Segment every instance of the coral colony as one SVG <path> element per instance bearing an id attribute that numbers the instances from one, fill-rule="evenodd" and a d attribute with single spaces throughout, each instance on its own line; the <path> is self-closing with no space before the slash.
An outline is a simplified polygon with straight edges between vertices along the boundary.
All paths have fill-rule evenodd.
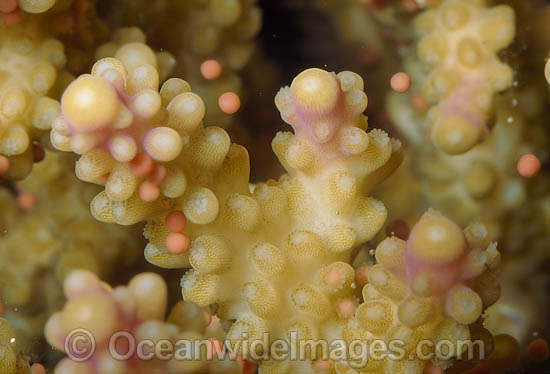
<path id="1" fill-rule="evenodd" d="M 550 169 L 550 3 L 540 0 L 159 0 L 151 1 L 61 0 L 0 0 L 0 374 L 177 374 L 182 373 L 287 374 L 470 374 L 539 373 L 549 369 Z"/>

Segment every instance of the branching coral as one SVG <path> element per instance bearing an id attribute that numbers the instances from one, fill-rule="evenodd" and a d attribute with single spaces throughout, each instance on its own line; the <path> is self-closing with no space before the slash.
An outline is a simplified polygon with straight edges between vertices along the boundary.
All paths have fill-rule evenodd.
<path id="1" fill-rule="evenodd" d="M 61 284 L 67 273 L 76 268 L 87 269 L 108 278 L 117 271 L 133 263 L 139 257 L 140 251 L 139 229 L 119 227 L 98 222 L 90 215 L 89 204 L 97 189 L 94 185 L 83 186 L 74 176 L 70 166 L 74 163 L 72 156 L 61 154 L 48 153 L 45 160 L 36 166 L 34 172 L 20 185 L 20 189 L 35 196 L 36 204 L 30 213 L 12 212 L 17 216 L 9 218 L 11 222 L 7 230 L 0 232 L 0 299 L 7 304 L 6 316 L 20 332 L 21 348 L 26 349 L 29 342 L 41 333 L 44 324 L 50 313 L 58 308 L 62 301 Z M 2 209 L 2 215 L 11 213 Z"/>
<path id="2" fill-rule="evenodd" d="M 389 345 L 392 340 L 399 340 L 406 355 L 397 361 L 385 356 L 384 360 L 371 359 L 366 362 L 349 360 L 347 368 L 343 363 L 336 363 L 338 373 L 354 373 L 356 369 L 362 372 L 421 373 L 430 359 L 444 369 L 452 364 L 452 358 L 460 355 L 459 340 L 481 339 L 487 343 L 485 349 L 489 348 L 492 337 L 480 325 L 479 320 L 484 310 L 498 299 L 500 291 L 494 272 L 501 258 L 495 243 L 490 243 L 487 230 L 481 224 L 472 224 L 463 230 L 452 221 L 433 211 L 429 211 L 414 226 L 407 241 L 394 237 L 387 238 L 378 245 L 375 254 L 377 262 L 369 271 L 369 282 L 362 290 L 364 302 L 360 305 L 344 331 L 344 338 L 348 341 L 364 338 L 367 343 L 381 338 Z M 433 357 L 418 357 L 417 344 L 422 340 L 430 340 L 434 345 L 423 347 L 423 355 L 434 353 Z M 444 340 L 452 342 L 452 346 L 445 346 L 450 352 L 439 351 L 438 342 Z"/>
<path id="3" fill-rule="evenodd" d="M 141 0 L 130 3 L 112 3 L 108 18 L 115 24 L 136 24 L 143 28 L 155 46 L 161 47 L 174 53 L 179 62 L 176 73 L 186 79 L 193 87 L 194 91 L 202 97 L 206 104 L 206 116 L 208 123 L 215 123 L 221 126 L 227 126 L 232 120 L 231 116 L 225 114 L 218 108 L 218 97 L 225 92 L 232 91 L 240 94 L 244 91 L 241 85 L 241 79 L 237 73 L 245 67 L 255 49 L 254 39 L 260 30 L 261 22 L 261 13 L 256 0 L 232 0 L 186 1 L 164 0 L 156 1 L 153 7 L 149 1 Z M 218 60 L 222 67 L 222 74 L 216 80 L 205 80 L 200 73 L 200 65 L 207 60 Z M 172 32 L 166 34 L 166 24 L 171 24 Z M 142 17 L 145 13 L 149 14 L 147 18 Z"/>
<path id="4" fill-rule="evenodd" d="M 97 348 L 88 360 L 80 362 L 66 358 L 59 362 L 56 368 L 56 373 L 86 374 L 97 373 L 166 373 L 170 372 L 187 373 L 241 373 L 240 361 L 216 355 L 216 341 L 208 340 L 205 335 L 206 325 L 203 312 L 195 305 L 181 301 L 172 308 L 166 322 L 167 285 L 159 275 L 152 273 L 141 273 L 132 278 L 127 286 L 118 286 L 113 289 L 90 272 L 80 270 L 71 273 L 64 282 L 64 291 L 68 300 L 62 311 L 53 314 L 46 326 L 45 333 L 48 340 L 55 348 L 64 351 L 67 346 L 64 342 L 74 329 L 85 329 L 93 336 Z M 117 359 L 110 350 L 110 341 L 116 332 L 127 332 L 135 341 L 140 343 L 141 355 L 146 356 L 150 347 L 155 352 L 155 346 L 162 341 L 173 343 L 174 351 L 165 353 L 177 354 L 170 359 L 157 359 L 142 360 L 135 354 L 128 360 Z M 128 351 L 128 346 L 117 342 L 114 350 L 123 357 Z M 141 343 L 147 338 L 153 345 L 144 347 Z M 73 357 L 77 352 L 66 352 Z"/>
<path id="5" fill-rule="evenodd" d="M 0 371 L 4 374 L 30 374 L 30 367 L 28 362 L 24 357 L 20 355 L 17 346 L 17 340 L 15 332 L 6 319 L 0 317 Z"/>
<path id="6" fill-rule="evenodd" d="M 8 157 L 11 164 L 6 176 L 11 179 L 23 179 L 31 169 L 33 161 L 32 142 L 40 142 L 45 145 L 42 137 L 51 127 L 52 122 L 59 113 L 59 103 L 55 98 L 63 87 L 65 79 L 61 70 L 66 62 L 63 45 L 55 39 L 48 39 L 42 29 L 35 22 L 28 22 L 13 26 L 0 25 L 0 57 L 2 64 L 0 72 L 0 158 Z"/>
<path id="7" fill-rule="evenodd" d="M 510 105 L 512 100 L 504 98 L 499 100 L 499 109 L 494 128 L 485 142 L 467 153 L 459 156 L 448 156 L 427 147 L 418 149 L 417 157 L 424 197 L 430 205 L 449 215 L 458 222 L 464 224 L 470 219 L 475 219 L 486 224 L 494 238 L 499 237 L 502 227 L 502 221 L 507 215 L 520 207 L 525 201 L 527 194 L 524 180 L 517 174 L 516 165 L 522 154 L 526 153 L 531 149 L 524 139 L 524 133 L 531 124 L 527 122 L 520 111 Z"/>
<path id="8" fill-rule="evenodd" d="M 157 200 L 161 191 L 164 196 L 176 197 L 182 194 L 185 188 L 185 181 L 162 165 L 177 158 L 188 139 L 181 136 L 176 130 L 185 131 L 186 127 L 199 124 L 204 114 L 204 106 L 197 96 L 189 92 L 189 85 L 182 80 L 173 79 L 166 82 L 158 94 L 159 76 L 159 64 L 153 51 L 143 43 L 134 42 L 122 45 L 113 57 L 100 59 L 94 66 L 91 74 L 82 75 L 69 86 L 62 97 L 62 116 L 58 117 L 51 133 L 52 144 L 60 150 L 73 151 L 81 156 L 76 166 L 76 171 L 79 178 L 86 181 L 105 184 L 105 191 L 93 202 L 92 211 L 96 217 L 110 207 L 101 205 L 108 201 L 131 206 Z M 146 217 L 119 217 L 123 212 L 113 212 L 114 216 L 103 220 L 132 224 Z"/>
<path id="9" fill-rule="evenodd" d="M 279 180 L 258 184 L 250 193 L 243 173 L 232 181 L 238 189 L 230 190 L 217 182 L 213 190 L 220 210 L 210 224 L 202 226 L 188 225 L 192 240 L 188 258 L 193 268 L 181 279 L 184 298 L 204 306 L 214 304 L 221 319 L 234 320 L 227 337 L 239 353 L 247 357 L 251 354 L 248 344 L 268 333 L 270 339 L 287 339 L 294 330 L 300 339 L 333 337 L 353 312 L 355 304 L 353 294 L 354 270 L 347 262 L 354 247 L 372 238 L 381 227 L 386 217 L 386 210 L 381 203 L 365 195 L 398 166 L 401 159 L 400 144 L 390 139 L 380 130 L 365 131 L 367 123 L 362 113 L 367 105 L 362 79 L 354 73 L 344 72 L 335 75 L 319 69 L 309 69 L 297 76 L 290 87 L 283 88 L 275 100 L 284 120 L 293 126 L 295 134 L 280 132 L 273 141 L 273 148 L 288 173 Z M 263 359 L 270 359 L 270 352 L 263 352 Z M 221 171 L 229 167 L 224 162 Z"/>
<path id="10" fill-rule="evenodd" d="M 515 32 L 514 10 L 510 7 L 503 5 L 488 8 L 483 0 L 446 0 L 438 8 L 424 11 L 415 21 L 416 31 L 421 37 L 417 47 L 418 56 L 431 70 L 425 86 L 425 92 L 428 100 L 437 104 L 430 110 L 429 119 L 432 124 L 430 133 L 433 143 L 444 152 L 450 154 L 462 154 L 481 141 L 488 130 L 488 124 L 492 113 L 493 95 L 510 87 L 513 79 L 513 73 L 510 67 L 499 60 L 497 52 L 509 45 L 514 38 Z"/>

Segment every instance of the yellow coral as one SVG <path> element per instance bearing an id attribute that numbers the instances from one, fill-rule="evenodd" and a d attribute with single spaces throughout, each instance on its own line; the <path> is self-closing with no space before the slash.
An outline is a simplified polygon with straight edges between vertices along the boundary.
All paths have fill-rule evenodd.
<path id="1" fill-rule="evenodd" d="M 365 133 L 366 119 L 362 114 L 367 102 L 361 77 L 351 72 L 335 74 L 318 69 L 309 69 L 297 76 L 290 87 L 283 88 L 275 99 L 284 119 L 294 127 L 295 134 L 280 132 L 273 141 L 273 149 L 289 173 L 278 180 L 258 184 L 249 192 L 244 173 L 232 180 L 233 191 L 220 183 L 213 183 L 219 213 L 214 221 L 204 226 L 189 225 L 189 232 L 193 238 L 188 258 L 193 268 L 182 278 L 182 291 L 185 299 L 194 301 L 201 305 L 217 304 L 217 313 L 222 319 L 234 320 L 227 337 L 245 357 L 253 356 L 248 344 L 268 333 L 271 340 L 286 339 L 294 332 L 302 339 L 328 338 L 341 328 L 348 317 L 347 306 L 354 308 L 354 270 L 346 262 L 355 246 L 372 238 L 381 227 L 386 217 L 385 208 L 380 202 L 365 196 L 374 185 L 397 167 L 400 160 L 400 145 L 378 129 Z M 232 158 L 228 156 L 218 172 L 223 175 L 229 172 Z M 264 352 L 263 359 L 270 360 L 270 352 Z M 304 363 L 291 363 L 289 370 Z"/>
<path id="2" fill-rule="evenodd" d="M 428 99 L 436 105 L 430 110 L 429 119 L 432 124 L 431 131 L 432 141 L 443 151 L 449 154 L 462 154 L 481 141 L 487 131 L 493 105 L 493 95 L 510 87 L 513 79 L 513 73 L 510 67 L 499 60 L 497 52 L 509 45 L 515 37 L 515 24 L 514 11 L 511 7 L 504 5 L 488 8 L 483 0 L 446 0 L 437 8 L 424 11 L 415 21 L 416 32 L 421 36 L 417 48 L 418 57 L 431 69 L 425 85 L 425 92 Z"/>
<path id="3" fill-rule="evenodd" d="M 47 34 L 35 23 L 30 21 L 16 25 L 0 25 L 0 58 L 2 62 L 0 69 L 0 154 L 10 158 L 10 166 L 7 177 L 11 179 L 23 179 L 31 169 L 33 161 L 32 143 L 37 142 L 45 144 L 43 136 L 51 127 L 53 121 L 60 111 L 59 103 L 56 99 L 64 80 L 59 78 L 64 74 L 61 70 L 66 62 L 63 45 L 55 39 L 47 38 Z"/>
<path id="4" fill-rule="evenodd" d="M 17 338 L 15 332 L 6 319 L 0 317 L 0 371 L 4 374 L 30 374 L 30 369 L 28 361 L 23 356 L 19 354 L 17 342 Z"/>
<path id="5" fill-rule="evenodd" d="M 141 273 L 134 276 L 126 286 L 119 286 L 113 289 L 90 272 L 79 270 L 71 273 L 64 282 L 64 291 L 68 300 L 64 308 L 50 317 L 45 329 L 46 338 L 56 348 L 63 351 L 69 346 L 64 344 L 66 337 L 76 329 L 86 329 L 94 338 L 97 348 L 91 354 L 88 360 L 82 361 L 70 360 L 76 352 L 65 352 L 73 355 L 60 361 L 55 368 L 58 373 L 88 373 L 123 372 L 127 370 L 137 373 L 165 372 L 204 373 L 241 373 L 241 367 L 235 357 L 224 356 L 216 356 L 212 340 L 208 340 L 205 318 L 201 310 L 195 305 L 181 301 L 171 309 L 168 319 L 164 322 L 167 300 L 167 285 L 159 275 L 152 273 Z M 130 358 L 125 360 L 115 357 L 109 347 L 115 332 L 122 331 L 131 335 L 140 348 Z M 157 348 L 159 343 L 168 341 L 174 350 L 162 354 L 170 354 L 169 359 L 156 358 L 142 359 L 137 356 L 148 354 L 141 344 L 146 338 Z M 127 351 L 120 351 L 115 347 L 116 354 L 125 355 Z M 181 347 L 188 347 L 182 356 L 174 356 L 185 349 Z"/>
<path id="6" fill-rule="evenodd" d="M 29 214 L 14 209 L 14 217 L 8 217 L 9 211 L 2 211 L 11 222 L 8 229 L 0 233 L 0 299 L 7 304 L 6 316 L 14 325 L 20 334 L 21 343 L 24 348 L 41 333 L 44 324 L 50 313 L 62 303 L 60 283 L 72 269 L 81 268 L 109 277 L 118 269 L 135 262 L 140 253 L 139 228 L 125 228 L 104 224 L 95 220 L 89 212 L 89 204 L 98 187 L 90 185 L 82 185 L 75 177 L 71 170 L 74 160 L 72 156 L 56 153 L 47 153 L 45 160 L 35 166 L 35 170 L 19 187 L 22 191 L 33 195 L 37 202 Z"/>
<path id="7" fill-rule="evenodd" d="M 430 360 L 444 369 L 452 363 L 452 359 L 462 353 L 458 340 L 474 340 L 481 334 L 486 334 L 491 342 L 492 337 L 477 323 L 483 310 L 494 303 L 499 297 L 500 289 L 493 273 L 501 258 L 494 243 L 490 243 L 487 230 L 481 224 L 472 224 L 463 231 L 458 225 L 434 211 L 428 211 L 412 229 L 408 242 L 392 236 L 379 243 L 375 253 L 378 264 L 374 265 L 369 272 L 369 282 L 362 290 L 364 303 L 359 306 L 354 317 L 350 319 L 344 331 L 344 339 L 349 342 L 361 338 L 371 342 L 382 338 L 390 348 L 386 353 L 398 354 L 398 351 L 391 351 L 391 341 L 398 338 L 406 356 L 397 359 L 385 355 L 380 360 L 373 356 L 367 360 L 348 360 L 349 367 L 337 364 L 337 373 L 371 372 L 420 373 Z M 444 346 L 436 344 L 443 340 L 454 343 L 447 347 L 451 352 L 438 351 Z M 430 346 L 424 344 L 421 357 L 417 345 L 426 340 L 433 342 Z"/>

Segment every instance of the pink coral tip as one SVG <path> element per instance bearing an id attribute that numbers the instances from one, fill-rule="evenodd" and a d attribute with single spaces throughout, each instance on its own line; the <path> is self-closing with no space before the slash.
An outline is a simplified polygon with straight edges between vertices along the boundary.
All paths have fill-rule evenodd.
<path id="1" fill-rule="evenodd" d="M 31 374 L 46 374 L 46 372 L 45 368 L 42 364 L 38 363 L 34 363 L 31 367 Z"/>
<path id="2" fill-rule="evenodd" d="M 138 191 L 138 194 L 141 200 L 145 201 L 146 202 L 151 202 L 157 200 L 160 195 L 160 190 L 158 186 L 153 183 L 149 181 L 145 181 L 140 184 Z"/>
<path id="3" fill-rule="evenodd" d="M 222 71 L 222 67 L 220 63 L 216 60 L 206 60 L 201 64 L 200 69 L 201 73 L 205 79 L 210 80 L 216 79 L 217 78 L 221 75 Z"/>
<path id="4" fill-rule="evenodd" d="M 151 157 L 147 155 L 142 153 L 135 156 L 133 160 L 130 162 L 130 166 L 132 173 L 136 176 L 140 178 L 145 178 L 153 171 L 154 167 L 154 161 Z"/>
<path id="5" fill-rule="evenodd" d="M 531 178 L 537 175 L 540 170 L 541 166 L 541 162 L 538 157 L 532 154 L 524 154 L 520 159 L 517 165 L 517 169 L 520 175 L 526 178 Z"/>
<path id="6" fill-rule="evenodd" d="M 188 237 L 181 233 L 177 233 L 173 232 L 168 235 L 166 239 L 166 246 L 169 252 L 173 254 L 180 254 L 188 250 L 190 245 L 190 241 Z"/>
<path id="7" fill-rule="evenodd" d="M 24 211 L 27 212 L 31 211 L 34 207 L 36 203 L 36 197 L 29 193 L 23 191 L 18 194 L 17 199 L 17 203 L 20 208 Z"/>
<path id="8" fill-rule="evenodd" d="M 10 165 L 10 161 L 9 160 L 6 156 L 0 155 L 0 177 L 1 177 L 7 173 L 9 169 Z"/>
<path id="9" fill-rule="evenodd" d="M 398 72 L 391 77 L 390 84 L 391 88 L 395 91 L 399 93 L 406 93 L 411 87 L 411 78 L 407 73 L 403 72 Z"/>
<path id="10" fill-rule="evenodd" d="M 185 229 L 187 222 L 187 220 L 183 212 L 177 210 L 168 214 L 168 215 L 165 220 L 165 223 L 168 229 L 172 232 L 181 232 Z"/>
<path id="11" fill-rule="evenodd" d="M 219 97 L 218 102 L 219 106 L 224 113 L 229 114 L 234 114 L 239 110 L 240 106 L 240 98 L 236 93 L 232 92 L 226 92 Z"/>

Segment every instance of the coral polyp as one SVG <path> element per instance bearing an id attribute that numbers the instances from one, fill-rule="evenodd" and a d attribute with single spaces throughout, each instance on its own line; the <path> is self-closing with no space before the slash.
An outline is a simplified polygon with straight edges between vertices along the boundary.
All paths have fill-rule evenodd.
<path id="1" fill-rule="evenodd" d="M 0 72 L 0 158 L 8 158 L 10 166 L 6 176 L 11 179 L 22 179 L 29 173 L 33 163 L 33 157 L 32 146 L 33 142 L 45 144 L 44 139 L 51 128 L 53 121 L 60 111 L 60 105 L 56 99 L 63 88 L 62 76 L 61 70 L 66 62 L 63 44 L 55 39 L 49 38 L 36 22 L 26 22 L 12 26 L 0 25 L 0 57 L 3 62 Z"/>
<path id="2" fill-rule="evenodd" d="M 193 373 L 241 373 L 241 365 L 237 359 L 219 358 L 216 354 L 216 338 L 210 339 L 205 335 L 207 324 L 202 311 L 195 305 L 181 301 L 172 307 L 167 321 L 164 321 L 167 301 L 167 287 L 164 281 L 159 275 L 152 273 L 141 273 L 132 278 L 127 286 L 120 286 L 113 289 L 98 279 L 94 274 L 84 271 L 75 271 L 68 276 L 64 283 L 64 291 L 68 300 L 63 310 L 52 315 L 45 327 L 45 336 L 53 347 L 65 351 L 69 346 L 65 345 L 66 336 L 79 329 L 91 333 L 99 347 L 87 361 L 79 362 L 66 358 L 57 363 L 56 372 L 63 373 L 89 373 L 124 372 L 130 370 L 136 373 L 148 373 L 160 370 L 165 371 Z M 133 361 L 114 358 L 110 350 L 110 337 L 118 331 L 126 331 L 134 339 L 141 341 L 145 339 L 157 343 L 161 341 L 187 342 L 189 349 L 187 356 L 180 358 L 151 360 L 142 365 L 135 352 Z M 121 357 L 127 354 L 121 342 L 116 350 Z M 149 355 L 145 350 L 137 354 Z M 129 338 L 121 336 L 121 341 Z M 106 321 L 105 316 L 113 317 Z M 202 340 L 202 346 L 196 345 Z M 76 354 L 69 350 L 68 354 Z"/>
<path id="3" fill-rule="evenodd" d="M 454 222 L 434 211 L 428 211 L 412 228 L 409 238 L 405 241 L 396 237 L 385 238 L 375 249 L 377 263 L 369 270 L 368 283 L 362 290 L 364 303 L 360 305 L 344 331 L 345 340 L 362 339 L 370 340 L 383 339 L 388 342 L 395 338 L 404 343 L 406 354 L 418 355 L 417 344 L 421 340 L 454 342 L 452 347 L 444 346 L 450 351 L 443 360 L 437 344 L 427 347 L 433 354 L 434 359 L 417 357 L 413 360 L 376 360 L 348 362 L 352 370 L 397 373 L 422 372 L 430 360 L 436 365 L 445 369 L 451 366 L 453 358 L 461 354 L 458 342 L 467 340 L 479 334 L 480 327 L 478 323 L 483 311 L 499 299 L 500 288 L 495 276 L 496 269 L 501 259 L 495 243 L 490 242 L 487 229 L 482 224 L 472 224 L 463 230 Z M 424 357 L 430 357 L 426 352 Z"/>
<path id="4" fill-rule="evenodd" d="M 432 124 L 430 134 L 432 141 L 444 152 L 450 154 L 461 154 L 466 152 L 482 140 L 488 130 L 488 124 L 492 113 L 494 94 L 503 91 L 511 86 L 513 78 L 513 70 L 499 60 L 497 53 L 511 43 L 515 34 L 515 21 L 513 8 L 505 5 L 487 7 L 484 1 L 472 0 L 462 1 L 446 0 L 437 8 L 424 11 L 415 21 L 416 32 L 422 37 L 418 42 L 417 51 L 419 59 L 431 68 L 424 89 L 427 99 L 435 103 L 428 116 Z"/>

